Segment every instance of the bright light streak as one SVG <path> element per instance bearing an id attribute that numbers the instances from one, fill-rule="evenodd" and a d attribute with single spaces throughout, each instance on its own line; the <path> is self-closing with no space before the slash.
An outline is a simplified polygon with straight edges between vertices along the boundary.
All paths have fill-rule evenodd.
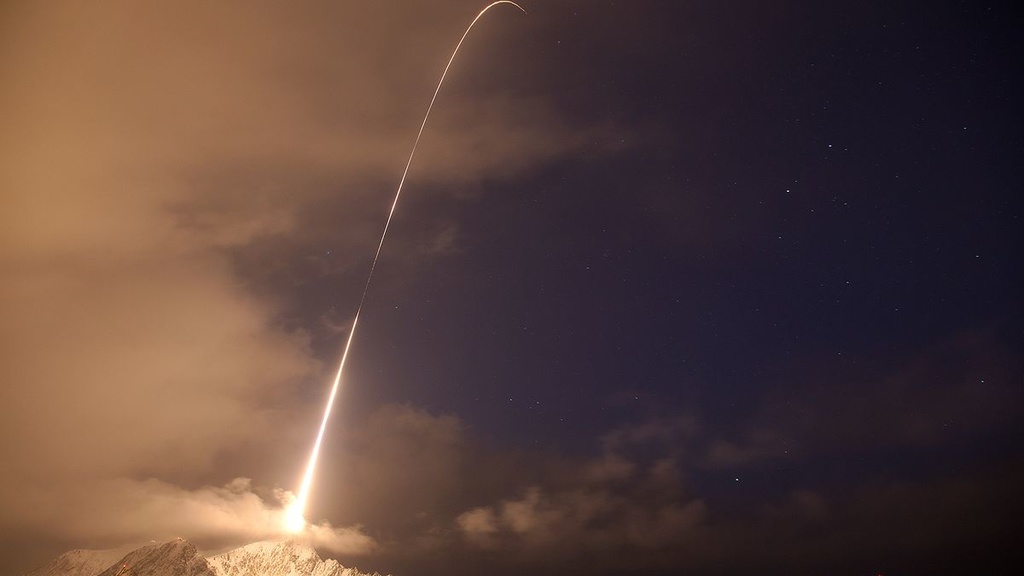
<path id="1" fill-rule="evenodd" d="M 439 80 L 422 121 L 399 183 L 384 226 L 352 324 L 337 372 L 333 382 L 316 439 L 296 498 L 285 511 L 284 526 L 286 531 L 294 533 L 301 532 L 305 527 L 305 508 L 307 504 L 317 463 L 323 437 L 340 385 L 342 374 L 369 286 L 376 266 L 405 181 L 433 106 L 450 68 L 464 41 L 478 20 L 491 8 L 500 4 L 510 4 L 525 13 L 525 9 L 511 0 L 499 0 L 490 4 L 481 10 L 468 26 L 453 51 Z"/>

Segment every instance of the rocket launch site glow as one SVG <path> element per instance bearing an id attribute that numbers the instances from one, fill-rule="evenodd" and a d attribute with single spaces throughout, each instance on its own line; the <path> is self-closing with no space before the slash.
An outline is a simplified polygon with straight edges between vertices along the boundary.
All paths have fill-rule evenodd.
<path id="1" fill-rule="evenodd" d="M 498 0 L 484 7 L 471 22 L 458 42 L 449 59 L 438 82 L 420 126 L 413 146 L 402 174 L 377 247 L 358 306 L 357 306 L 336 375 L 333 382 L 315 442 L 296 498 L 286 509 L 284 519 L 284 529 L 289 532 L 301 532 L 305 527 L 305 509 L 309 496 L 323 437 L 339 388 L 345 364 L 374 271 L 408 173 L 432 109 L 449 70 L 464 41 L 478 20 L 493 7 L 502 4 L 509 4 L 526 13 L 525 9 L 511 0 Z"/>

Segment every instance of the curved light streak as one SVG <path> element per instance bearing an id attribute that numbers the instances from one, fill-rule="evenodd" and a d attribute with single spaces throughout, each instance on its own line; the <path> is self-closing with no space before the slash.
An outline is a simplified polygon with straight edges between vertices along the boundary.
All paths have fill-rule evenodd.
<path id="1" fill-rule="evenodd" d="M 468 26 L 453 51 L 438 82 L 420 126 L 413 146 L 404 169 L 388 214 L 382 234 L 371 265 L 343 352 L 339 367 L 333 382 L 315 442 L 296 498 L 288 507 L 285 513 L 284 524 L 285 529 L 290 532 L 301 532 L 305 526 L 305 509 L 309 496 L 323 438 L 340 385 L 342 375 L 368 289 L 407 176 L 432 109 L 449 70 L 463 43 L 478 20 L 490 9 L 501 4 L 509 4 L 526 13 L 520 5 L 510 0 L 500 0 L 491 3 L 481 10 Z"/>

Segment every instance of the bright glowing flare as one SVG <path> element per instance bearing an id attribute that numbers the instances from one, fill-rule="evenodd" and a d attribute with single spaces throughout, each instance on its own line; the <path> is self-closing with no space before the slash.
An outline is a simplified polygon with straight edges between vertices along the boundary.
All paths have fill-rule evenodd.
<path id="1" fill-rule="evenodd" d="M 304 530 L 306 522 L 303 514 L 304 504 L 297 500 L 288 506 L 285 512 L 284 523 L 285 530 L 290 533 L 299 533 Z"/>
<path id="2" fill-rule="evenodd" d="M 366 295 L 405 181 L 431 111 L 449 69 L 464 41 L 478 20 L 491 8 L 500 4 L 509 4 L 525 12 L 523 8 L 511 0 L 499 0 L 490 4 L 480 11 L 467 28 L 454 49 L 436 87 L 421 124 L 396 191 L 381 237 L 372 262 L 360 301 L 355 313 L 337 373 L 334 379 L 316 439 L 296 499 L 287 506 L 284 518 L 284 527 L 286 531 L 296 533 L 304 530 L 306 523 L 304 514 L 312 483 L 324 434 L 340 385 L 342 374 Z"/>

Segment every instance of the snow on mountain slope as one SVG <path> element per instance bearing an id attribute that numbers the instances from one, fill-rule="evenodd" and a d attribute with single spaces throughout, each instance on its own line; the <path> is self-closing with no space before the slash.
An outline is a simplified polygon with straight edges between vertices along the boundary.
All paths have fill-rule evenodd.
<path id="1" fill-rule="evenodd" d="M 104 550 L 70 550 L 44 566 L 24 576 L 381 576 L 377 573 L 369 574 L 360 572 L 354 568 L 346 568 L 333 559 L 323 560 L 311 546 L 290 541 L 276 542 L 257 542 L 207 559 L 190 543 L 180 538 L 164 543 L 147 545 L 137 549 L 123 548 Z"/>
<path id="2" fill-rule="evenodd" d="M 205 559 L 191 543 L 179 538 L 170 542 L 145 546 L 129 553 L 98 575 L 100 576 L 216 576 Z"/>
<path id="3" fill-rule="evenodd" d="M 66 552 L 55 559 L 48 564 L 27 574 L 26 576 L 95 576 L 132 551 L 132 546 L 102 550 L 93 550 L 77 549 Z"/>
<path id="4" fill-rule="evenodd" d="M 345 568 L 333 559 L 322 560 L 312 547 L 290 541 L 281 542 L 258 542 L 213 557 L 208 561 L 217 576 L 380 576 L 362 573 L 353 568 Z"/>

